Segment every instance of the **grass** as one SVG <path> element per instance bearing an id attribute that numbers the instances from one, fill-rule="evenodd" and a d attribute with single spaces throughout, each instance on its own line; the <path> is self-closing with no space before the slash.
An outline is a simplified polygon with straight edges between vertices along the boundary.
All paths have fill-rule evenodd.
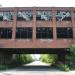
<path id="1" fill-rule="evenodd" d="M 10 67 L 8 65 L 0 65 L 0 70 L 6 70 Z"/>

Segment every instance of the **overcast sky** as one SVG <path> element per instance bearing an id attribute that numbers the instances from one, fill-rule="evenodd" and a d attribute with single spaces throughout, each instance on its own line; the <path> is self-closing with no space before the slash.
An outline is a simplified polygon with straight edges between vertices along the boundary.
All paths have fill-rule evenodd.
<path id="1" fill-rule="evenodd" d="M 75 7 L 75 0 L 0 0 L 0 4 L 4 7 L 33 7 L 34 6 L 39 7 L 37 6 L 44 7 Z"/>

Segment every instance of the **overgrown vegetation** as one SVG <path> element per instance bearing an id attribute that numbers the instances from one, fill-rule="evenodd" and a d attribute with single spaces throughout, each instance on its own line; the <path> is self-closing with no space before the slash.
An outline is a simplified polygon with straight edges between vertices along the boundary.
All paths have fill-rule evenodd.
<path id="1" fill-rule="evenodd" d="M 66 61 L 68 61 L 68 63 L 67 63 L 70 68 L 71 69 L 75 69 L 75 45 L 72 45 L 70 48 L 70 54 L 65 57 Z"/>
<path id="2" fill-rule="evenodd" d="M 57 60 L 57 55 L 51 54 L 42 54 L 40 58 L 40 61 L 47 63 L 51 65 L 53 65 Z"/>
<path id="3" fill-rule="evenodd" d="M 11 69 L 15 67 L 17 67 L 17 65 L 13 64 L 0 64 L 0 70 L 6 70 Z"/>
<path id="4" fill-rule="evenodd" d="M 33 62 L 33 57 L 32 59 L 31 55 L 27 54 L 17 54 L 16 57 L 16 63 L 21 64 L 26 64 L 32 62 Z"/>
<path id="5" fill-rule="evenodd" d="M 40 58 L 41 61 L 47 63 L 51 65 L 49 66 L 54 66 L 59 69 L 63 71 L 69 71 L 69 65 L 68 65 L 63 62 L 58 60 L 58 56 L 54 54 L 42 54 Z"/>
<path id="6" fill-rule="evenodd" d="M 8 65 L 0 65 L 0 70 L 4 70 L 8 69 Z"/>
<path id="7" fill-rule="evenodd" d="M 65 55 L 65 59 L 64 63 L 60 62 L 62 63 L 59 63 L 57 67 L 62 70 L 67 71 L 71 70 L 75 70 L 75 45 L 73 45 L 70 47 L 69 54 L 67 55 Z"/>
<path id="8" fill-rule="evenodd" d="M 69 71 L 70 69 L 68 65 L 69 64 L 62 63 L 64 62 L 58 62 L 60 63 L 56 64 L 56 67 L 61 70 L 64 71 Z"/>
<path id="9" fill-rule="evenodd" d="M 11 69 L 15 67 L 21 66 L 21 65 L 29 63 L 33 61 L 34 61 L 31 56 L 32 55 L 26 54 L 16 54 L 15 61 L 11 64 L 1 64 L 0 66 L 0 70 L 4 70 Z"/>
<path id="10" fill-rule="evenodd" d="M 42 54 L 39 60 L 43 62 L 47 63 L 51 66 L 54 65 L 58 68 L 61 70 L 65 71 L 69 71 L 71 68 L 71 70 L 74 69 L 75 71 L 75 45 L 73 45 L 71 46 L 69 52 L 70 50 L 70 54 L 66 55 L 65 56 L 65 61 L 63 62 L 58 60 L 58 56 L 54 54 Z M 15 65 L 19 65 L 20 67 L 20 65 L 29 63 L 34 61 L 31 55 L 27 54 L 16 54 L 15 60 L 17 64 Z M 0 65 L 0 70 L 10 69 L 9 68 L 11 67 L 8 65 Z M 14 65 L 14 64 L 13 63 L 13 65 Z M 55 65 L 55 64 L 56 64 L 57 65 Z"/>

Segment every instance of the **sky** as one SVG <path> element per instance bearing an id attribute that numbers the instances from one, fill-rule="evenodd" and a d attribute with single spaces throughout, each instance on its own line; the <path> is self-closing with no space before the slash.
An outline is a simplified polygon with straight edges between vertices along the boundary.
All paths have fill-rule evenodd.
<path id="1" fill-rule="evenodd" d="M 39 54 L 31 54 L 32 57 L 35 61 L 37 59 L 38 61 L 41 55 Z"/>
<path id="2" fill-rule="evenodd" d="M 40 7 L 38 6 L 43 7 L 75 7 L 75 0 L 0 0 L 0 5 L 1 3 L 2 7 Z"/>

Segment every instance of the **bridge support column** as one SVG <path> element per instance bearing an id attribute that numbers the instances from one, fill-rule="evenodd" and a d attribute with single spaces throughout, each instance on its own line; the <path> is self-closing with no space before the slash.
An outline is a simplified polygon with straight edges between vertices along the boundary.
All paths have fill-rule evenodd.
<path id="1" fill-rule="evenodd" d="M 62 53 L 58 54 L 58 61 L 61 62 L 65 64 L 65 53 L 60 54 Z"/>
<path id="2" fill-rule="evenodd" d="M 12 64 L 13 62 L 13 54 L 8 53 L 0 52 L 0 64 Z"/>

